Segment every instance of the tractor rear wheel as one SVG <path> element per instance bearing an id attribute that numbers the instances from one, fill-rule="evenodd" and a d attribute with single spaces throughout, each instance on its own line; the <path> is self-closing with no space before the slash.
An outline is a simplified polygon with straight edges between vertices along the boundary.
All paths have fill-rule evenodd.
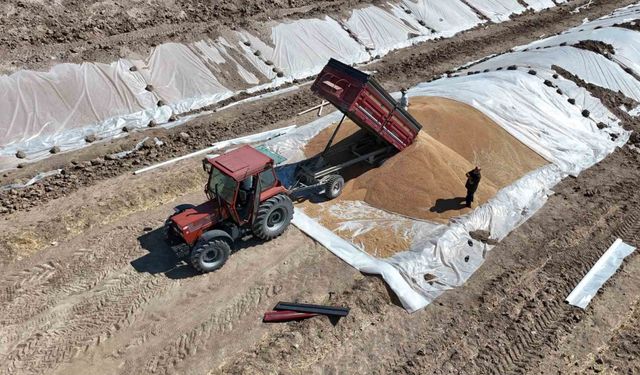
<path id="1" fill-rule="evenodd" d="M 283 233 L 291 222 L 293 215 L 293 204 L 289 196 L 283 194 L 279 194 L 270 198 L 261 204 L 258 209 L 252 227 L 253 234 L 258 238 L 264 240 L 270 240 L 277 237 Z"/>
<path id="2" fill-rule="evenodd" d="M 206 273 L 214 271 L 222 267 L 229 257 L 231 250 L 229 242 L 225 239 L 221 237 L 217 237 L 204 241 L 199 241 L 192 250 L 190 256 L 190 262 L 194 268 L 203 273 Z"/>
<path id="3" fill-rule="evenodd" d="M 325 193 L 324 193 L 327 198 L 331 200 L 337 198 L 341 194 L 344 187 L 345 182 L 343 177 L 339 175 L 330 175 L 325 177 L 323 181 L 325 185 Z"/>

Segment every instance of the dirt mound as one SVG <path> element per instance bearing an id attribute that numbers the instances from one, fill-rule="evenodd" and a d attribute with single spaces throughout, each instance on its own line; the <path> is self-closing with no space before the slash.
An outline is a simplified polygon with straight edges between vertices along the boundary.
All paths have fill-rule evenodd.
<path id="1" fill-rule="evenodd" d="M 387 161 L 383 166 L 370 170 L 347 182 L 341 200 L 362 200 L 373 206 L 410 217 L 445 222 L 452 217 L 466 213 L 470 210 L 464 207 L 466 172 L 478 165 L 482 168 L 483 178 L 476 195 L 475 205 L 482 204 L 495 195 L 498 190 L 508 185 L 530 171 L 547 163 L 544 159 L 509 134 L 489 118 L 471 106 L 449 99 L 433 97 L 413 97 L 410 102 L 409 112 L 423 125 L 423 129 L 413 145 Z M 309 157 L 322 150 L 335 127 L 330 127 L 314 138 L 307 146 L 305 152 Z M 336 139 L 343 139 L 356 132 L 358 128 L 351 121 L 346 121 Z"/>

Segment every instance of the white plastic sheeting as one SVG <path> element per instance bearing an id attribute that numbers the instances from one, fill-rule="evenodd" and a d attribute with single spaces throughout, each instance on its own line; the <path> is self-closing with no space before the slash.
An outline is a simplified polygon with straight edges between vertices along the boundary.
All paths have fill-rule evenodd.
<path id="1" fill-rule="evenodd" d="M 558 46 L 562 44 L 572 45 L 582 41 L 592 40 L 607 43 L 613 46 L 616 53 L 610 57 L 617 63 L 630 68 L 636 72 L 640 73 L 640 33 L 626 28 L 610 27 L 599 29 L 590 29 L 557 35 L 528 45 L 519 47 L 518 50 L 540 48 Z"/>
<path id="2" fill-rule="evenodd" d="M 623 239 L 617 239 L 595 264 L 565 300 L 571 305 L 585 309 L 598 291 L 610 277 L 614 275 L 617 270 L 621 265 L 625 257 L 631 254 L 636 248 L 621 241 Z"/>
<path id="3" fill-rule="evenodd" d="M 200 56 L 193 51 L 189 46 L 177 43 L 166 43 L 155 48 L 150 56 L 145 62 L 139 61 L 135 62 L 141 72 L 148 78 L 148 82 L 152 85 L 154 92 L 172 108 L 174 112 L 181 113 L 200 108 L 232 96 L 233 92 L 222 85 Z"/>
<path id="4" fill-rule="evenodd" d="M 337 21 L 327 16 L 323 19 L 308 19 L 278 24 L 271 29 L 271 42 L 275 49 L 247 33 L 242 36 L 251 42 L 251 47 L 258 51 L 282 70 L 284 74 L 292 78 L 305 78 L 318 73 L 324 66 L 330 57 L 336 58 L 348 64 L 360 63 L 368 60 L 372 57 L 366 52 L 365 48 L 350 37 Z"/>
<path id="5" fill-rule="evenodd" d="M 467 0 L 467 3 L 474 7 L 482 14 L 488 18 L 493 22 L 498 23 L 508 21 L 513 14 L 519 14 L 527 10 L 516 0 Z"/>
<path id="6" fill-rule="evenodd" d="M 55 66 L 48 72 L 20 71 L 9 76 L 0 76 L 0 139 L 2 140 L 0 150 L 0 170 L 15 166 L 19 161 L 12 156 L 19 150 L 25 151 L 31 160 L 48 154 L 48 149 L 55 145 L 60 147 L 63 151 L 85 144 L 84 137 L 90 134 L 97 134 L 103 136 L 113 136 L 119 133 L 122 126 L 146 126 L 152 119 L 163 119 L 167 114 L 157 107 L 157 97 L 152 93 L 145 90 L 146 84 L 143 78 L 138 73 L 129 71 L 131 65 L 126 59 L 110 64 L 89 63 L 83 64 L 62 64 Z"/>
<path id="7" fill-rule="evenodd" d="M 355 247 L 354 245 L 338 236 L 329 230 L 322 226 L 298 209 L 296 209 L 292 223 L 302 231 L 312 237 L 340 258 L 362 272 L 381 275 L 385 281 L 394 291 L 403 304 L 406 309 L 413 312 L 427 305 L 429 301 L 426 296 L 411 288 L 398 270 L 389 263 L 373 257 Z"/>
<path id="8" fill-rule="evenodd" d="M 402 5 L 411 11 L 411 14 L 417 19 L 423 22 L 425 26 L 435 31 L 439 35 L 447 37 L 464 30 L 472 28 L 483 22 L 472 9 L 459 0 L 449 0 L 445 2 L 438 0 L 403 0 Z"/>
<path id="9" fill-rule="evenodd" d="M 408 46 L 414 43 L 411 39 L 425 34 L 424 32 L 415 27 L 410 26 L 391 13 L 381 8 L 374 6 L 354 10 L 349 19 L 345 20 L 345 24 L 358 40 L 363 45 L 375 56 L 383 56 L 392 50 Z"/>
<path id="10" fill-rule="evenodd" d="M 350 64 L 370 61 L 372 57 L 431 38 L 449 36 L 483 22 L 460 0 L 441 1 L 429 0 L 403 0 L 379 6 L 355 10 L 342 24 L 331 18 L 299 20 L 277 24 L 272 23 L 270 40 L 263 41 L 246 31 L 226 31 L 218 38 L 187 44 L 168 43 L 156 47 L 147 59 L 134 61 L 122 60 L 112 64 L 61 64 L 47 73 L 23 71 L 0 79 L 0 170 L 14 167 L 23 161 L 14 156 L 18 150 L 26 152 L 28 162 L 50 156 L 47 150 L 56 145 L 64 152 L 85 146 L 84 136 L 95 134 L 100 140 L 124 136 L 121 128 L 144 128 L 151 122 L 164 126 L 172 115 L 197 109 L 216 103 L 240 91 L 254 92 L 279 86 L 296 78 L 307 78 L 317 73 L 331 56 Z M 473 0 L 497 14 L 519 12 L 510 0 Z M 166 127 L 183 123 L 175 120 Z M 134 64 L 139 70 L 129 71 Z M 166 105 L 156 106 L 161 99 Z"/>
<path id="11" fill-rule="evenodd" d="M 525 0 L 526 3 L 533 9 L 537 11 L 557 6 L 556 5 L 553 0 Z"/>
<path id="12" fill-rule="evenodd" d="M 494 70 L 499 67 L 506 68 L 512 65 L 523 67 L 528 67 L 546 69 L 556 65 L 576 75 L 583 80 L 589 83 L 615 91 L 620 91 L 625 95 L 640 102 L 640 82 L 631 75 L 625 72 L 619 65 L 599 54 L 589 51 L 568 46 L 565 47 L 555 47 L 539 50 L 508 53 L 469 67 L 466 71 L 482 71 L 486 69 Z"/>
<path id="13" fill-rule="evenodd" d="M 608 15 L 596 20 L 586 22 L 582 25 L 568 30 L 567 32 L 572 32 L 580 30 L 593 29 L 601 27 L 608 27 L 634 21 L 640 19 L 640 4 L 635 4 L 617 10 L 610 15 Z"/>
<path id="14" fill-rule="evenodd" d="M 24 184 L 18 183 L 0 186 L 0 191 L 5 191 L 15 189 L 23 189 L 36 183 L 47 177 L 60 174 L 62 170 L 61 169 L 57 169 L 51 171 L 39 173 Z"/>
<path id="15" fill-rule="evenodd" d="M 569 104 L 565 96 L 557 94 L 556 89 L 544 85 L 540 77 L 531 75 L 524 71 L 500 71 L 441 80 L 416 86 L 415 92 L 425 95 L 440 96 L 462 101 L 480 110 L 516 138 L 545 158 L 561 167 L 567 173 L 576 174 L 600 160 L 626 141 L 626 137 L 620 137 L 615 141 L 610 140 L 609 130 L 599 129 L 594 121 L 582 116 L 580 107 Z M 625 134 L 618 128 L 617 133 Z M 617 127 L 617 122 L 610 125 Z"/>

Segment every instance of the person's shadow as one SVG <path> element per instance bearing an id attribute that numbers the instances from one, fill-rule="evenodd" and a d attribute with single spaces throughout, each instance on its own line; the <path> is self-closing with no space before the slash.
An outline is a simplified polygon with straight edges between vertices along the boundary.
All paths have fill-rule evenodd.
<path id="1" fill-rule="evenodd" d="M 436 200 L 434 206 L 430 208 L 430 212 L 441 213 L 454 210 L 461 210 L 466 208 L 466 201 L 465 197 L 456 197 L 454 198 L 444 199 L 440 199 Z"/>

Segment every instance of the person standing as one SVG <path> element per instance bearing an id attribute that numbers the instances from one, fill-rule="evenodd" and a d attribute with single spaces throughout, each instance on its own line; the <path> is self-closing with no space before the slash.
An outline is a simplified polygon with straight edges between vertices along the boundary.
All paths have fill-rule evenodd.
<path id="1" fill-rule="evenodd" d="M 465 197 L 466 203 L 466 207 L 471 207 L 474 200 L 474 195 L 478 188 L 481 178 L 481 169 L 477 165 L 474 169 L 466 173 L 467 181 L 465 185 L 467 192 L 466 199 Z"/>
<path id="2" fill-rule="evenodd" d="M 408 98 L 406 94 L 407 91 L 406 88 L 402 88 L 401 91 L 402 96 L 401 97 L 399 103 L 400 107 L 407 111 L 408 108 Z"/>

